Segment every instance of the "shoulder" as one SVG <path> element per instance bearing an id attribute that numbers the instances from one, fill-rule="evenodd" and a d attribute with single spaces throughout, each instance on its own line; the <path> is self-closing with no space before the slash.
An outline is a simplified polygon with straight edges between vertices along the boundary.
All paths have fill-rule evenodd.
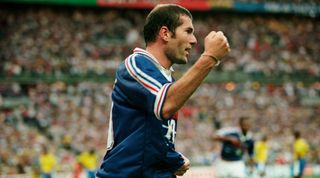
<path id="1" fill-rule="evenodd" d="M 147 78 L 151 78 L 149 77 L 155 78 L 160 71 L 159 70 L 148 57 L 142 54 L 137 53 L 133 53 L 124 60 L 119 66 L 117 70 L 117 76 L 119 77 L 123 76 L 122 77 L 130 76 L 134 78 L 140 77 Z"/>
<path id="2" fill-rule="evenodd" d="M 148 73 L 155 72 L 159 72 L 159 70 L 156 66 L 154 62 L 147 56 L 143 54 L 139 53 L 134 53 L 128 57 L 124 62 L 125 66 L 127 70 L 131 70 L 131 72 L 143 72 Z"/>
<path id="3" fill-rule="evenodd" d="M 161 88 L 162 85 L 166 83 L 170 82 L 161 72 L 156 62 L 147 55 L 140 53 L 135 52 L 127 58 L 125 60 L 118 70 L 117 75 L 122 75 L 129 76 L 138 81 L 149 82 L 150 82 L 154 85 L 156 85 Z"/>
<path id="4" fill-rule="evenodd" d="M 254 140 L 254 134 L 253 133 L 249 131 L 246 136 L 246 138 L 250 140 Z"/>
<path id="5" fill-rule="evenodd" d="M 168 83 L 166 79 L 163 76 L 160 71 L 150 59 L 148 59 L 148 56 L 142 54 L 136 53 L 134 53 L 127 57 L 119 67 L 117 71 L 116 78 L 116 88 L 119 87 L 128 87 L 134 89 L 140 89 L 141 87 L 146 89 L 156 96 L 158 92 L 159 92 L 165 83 Z"/>
<path id="6" fill-rule="evenodd" d="M 217 131 L 217 134 L 220 135 L 227 135 L 238 134 L 240 133 L 240 129 L 236 127 L 225 127 L 227 128 L 223 128 Z"/>
<path id="7" fill-rule="evenodd" d="M 301 138 L 302 139 L 300 139 L 296 142 L 300 145 L 308 145 L 308 144 L 306 140 Z"/>
<path id="8" fill-rule="evenodd" d="M 255 144 L 255 148 L 257 149 L 261 149 L 262 148 L 264 144 L 260 141 L 257 141 Z"/>

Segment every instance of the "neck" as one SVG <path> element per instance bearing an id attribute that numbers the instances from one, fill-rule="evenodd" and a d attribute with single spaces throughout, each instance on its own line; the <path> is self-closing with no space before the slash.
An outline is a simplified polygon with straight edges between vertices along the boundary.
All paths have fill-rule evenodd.
<path id="1" fill-rule="evenodd" d="M 167 57 L 164 52 L 163 47 L 160 46 L 155 44 L 151 44 L 146 47 L 146 51 L 153 55 L 163 68 L 168 69 L 168 71 L 173 64 L 172 63 Z"/>
<path id="2" fill-rule="evenodd" d="M 244 130 L 242 129 L 243 136 L 244 134 L 246 137 L 247 131 L 248 130 Z"/>

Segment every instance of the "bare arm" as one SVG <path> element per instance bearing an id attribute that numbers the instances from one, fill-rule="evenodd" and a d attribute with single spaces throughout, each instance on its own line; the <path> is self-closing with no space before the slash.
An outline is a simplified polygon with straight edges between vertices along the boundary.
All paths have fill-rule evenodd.
<path id="1" fill-rule="evenodd" d="M 218 61 L 213 58 L 220 59 L 227 54 L 230 50 L 226 37 L 224 36 L 222 32 L 215 32 L 213 31 L 207 35 L 205 39 L 205 50 L 196 63 L 178 80 L 174 83 L 172 85 L 169 89 L 167 93 L 166 99 L 162 110 L 162 114 L 164 118 L 168 118 L 180 109 L 193 93 L 197 89 L 208 74 Z"/>
<path id="2" fill-rule="evenodd" d="M 223 141 L 230 142 L 234 142 L 232 141 L 236 140 L 236 138 L 231 136 L 225 136 L 215 135 L 214 137 L 213 135 L 213 140 L 218 141 L 225 142 Z"/>

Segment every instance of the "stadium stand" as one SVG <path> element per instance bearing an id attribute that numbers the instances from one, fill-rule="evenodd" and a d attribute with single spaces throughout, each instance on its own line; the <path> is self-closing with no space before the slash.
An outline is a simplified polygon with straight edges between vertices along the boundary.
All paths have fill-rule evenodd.
<path id="1" fill-rule="evenodd" d="M 51 150 L 57 157 L 59 163 L 56 169 L 58 173 L 68 172 L 64 176 L 76 175 L 77 157 L 81 152 L 88 151 L 94 144 L 100 159 L 104 155 L 106 142 L 110 103 L 110 93 L 112 88 L 114 73 L 119 63 L 136 47 L 144 47 L 141 29 L 146 12 L 142 9 L 138 10 L 126 9 L 32 6 L 1 5 L 0 12 L 0 102 L 0 175 L 36 174 L 39 169 L 38 159 L 43 145 L 50 145 Z M 192 97 L 180 112 L 179 130 L 176 143 L 177 149 L 191 159 L 193 165 L 210 166 L 216 157 L 219 146 L 209 140 L 214 131 L 222 126 L 235 125 L 237 116 L 249 114 L 253 118 L 256 137 L 266 133 L 270 138 L 271 152 L 269 162 L 274 165 L 285 165 L 291 162 L 292 130 L 299 129 L 312 147 L 308 161 L 310 165 L 320 165 L 320 132 L 319 128 L 320 104 L 320 63 L 319 59 L 320 43 L 320 25 L 318 17 L 294 15 L 228 12 L 220 11 L 199 12 L 194 12 L 196 35 L 200 39 L 211 30 L 222 30 L 228 36 L 232 50 L 223 63 Z M 203 48 L 201 40 L 192 52 L 191 63 L 199 56 Z M 174 66 L 178 77 L 188 66 Z M 311 0 L 307 3 L 320 3 L 316 0 Z M 296 0 L 295 4 L 302 1 Z"/>

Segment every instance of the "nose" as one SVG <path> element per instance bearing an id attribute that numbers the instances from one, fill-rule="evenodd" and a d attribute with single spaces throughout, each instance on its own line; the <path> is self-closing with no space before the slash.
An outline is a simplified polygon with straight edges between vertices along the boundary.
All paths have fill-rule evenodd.
<path id="1" fill-rule="evenodd" d="M 197 42 L 197 40 L 195 36 L 193 34 L 190 41 L 190 43 L 193 47 Z"/>

